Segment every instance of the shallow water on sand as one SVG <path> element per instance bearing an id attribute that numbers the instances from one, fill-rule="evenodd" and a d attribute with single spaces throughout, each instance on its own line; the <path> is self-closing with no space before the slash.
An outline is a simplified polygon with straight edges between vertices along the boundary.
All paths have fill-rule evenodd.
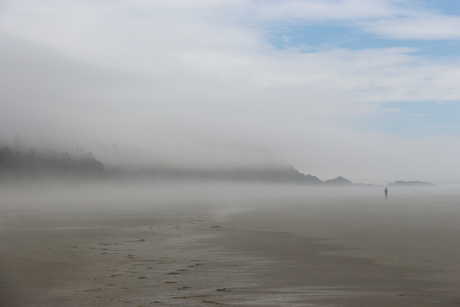
<path id="1" fill-rule="evenodd" d="M 231 306 L 453 306 L 459 302 L 460 210 L 459 194 L 443 191 L 391 190 L 389 199 L 385 200 L 382 188 L 344 189 L 307 188 L 299 186 L 227 185 L 158 185 L 143 183 L 138 185 L 40 185 L 16 187 L 3 191 L 0 203 L 0 306 L 197 306 L 202 305 Z"/>

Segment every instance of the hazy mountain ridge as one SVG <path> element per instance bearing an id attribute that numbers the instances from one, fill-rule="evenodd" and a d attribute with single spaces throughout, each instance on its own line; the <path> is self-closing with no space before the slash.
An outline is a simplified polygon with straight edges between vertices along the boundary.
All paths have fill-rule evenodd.
<path id="1" fill-rule="evenodd" d="M 425 186 L 437 186 L 434 184 L 429 182 L 415 181 L 397 181 L 393 183 L 389 183 L 388 186 L 399 187 L 408 187 Z"/>
<path id="2" fill-rule="evenodd" d="M 351 181 L 341 176 L 338 176 L 338 177 L 334 179 L 330 179 L 325 181 L 325 184 L 332 185 L 351 185 L 355 184 Z"/>
<path id="3" fill-rule="evenodd" d="M 291 165 L 275 165 L 246 167 L 219 167 L 201 168 L 181 167 L 173 166 L 131 167 L 107 166 L 93 156 L 91 152 L 85 151 L 81 148 L 71 154 L 64 150 L 55 149 L 46 151 L 42 151 L 19 146 L 0 146 L 0 180 L 6 181 L 13 180 L 36 180 L 49 177 L 61 179 L 73 178 L 77 179 L 130 180 L 140 179 L 145 180 L 160 180 L 177 181 L 181 180 L 196 181 L 220 181 L 243 182 L 274 183 L 299 184 L 326 186 L 374 186 L 370 184 L 363 184 L 355 183 L 341 176 L 324 181 L 313 175 L 301 173 Z M 420 184 L 429 185 L 433 184 L 418 181 L 408 182 L 398 181 L 388 185 L 405 186 Z"/>
<path id="4" fill-rule="evenodd" d="M 291 167 L 282 167 L 275 166 L 271 167 L 217 168 L 211 168 L 207 169 L 203 168 L 158 167 L 132 170 L 124 168 L 108 169 L 112 174 L 119 178 L 137 178 L 157 180 L 184 180 L 207 181 L 222 181 L 245 182 L 278 183 L 320 184 L 324 184 L 321 180 L 314 176 L 310 175 L 306 175 Z"/>
<path id="5" fill-rule="evenodd" d="M 70 154 L 66 151 L 57 149 L 42 151 L 22 146 L 5 146 L 0 146 L 0 178 L 4 180 L 15 179 L 35 180 L 44 177 L 70 178 L 93 179 L 141 179 L 164 180 L 197 180 L 206 181 L 218 180 L 229 181 L 239 181 L 284 183 L 319 184 L 325 183 L 315 176 L 302 174 L 292 166 L 280 166 L 276 165 L 263 167 L 258 166 L 252 167 L 212 168 L 192 168 L 165 166 L 158 166 L 137 168 L 121 167 L 108 167 L 98 160 L 90 153 L 80 148 L 77 153 Z"/>

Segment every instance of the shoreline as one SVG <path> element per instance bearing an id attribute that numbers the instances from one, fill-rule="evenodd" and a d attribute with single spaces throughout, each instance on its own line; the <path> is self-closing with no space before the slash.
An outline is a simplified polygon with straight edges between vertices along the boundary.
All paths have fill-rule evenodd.
<path id="1" fill-rule="evenodd" d="M 240 199 L 214 199 L 207 202 L 179 200 L 149 207 L 143 204 L 117 210 L 110 206 L 41 211 L 3 207 L 0 232 L 0 307 L 45 306 L 307 306 L 455 306 L 460 304 L 460 298 L 456 292 L 460 285 L 458 265 L 460 226 L 456 222 L 459 216 L 458 196 L 395 196 L 390 202 L 368 195 L 342 197 L 271 197 Z M 433 208 L 433 200 L 439 201 Z"/>

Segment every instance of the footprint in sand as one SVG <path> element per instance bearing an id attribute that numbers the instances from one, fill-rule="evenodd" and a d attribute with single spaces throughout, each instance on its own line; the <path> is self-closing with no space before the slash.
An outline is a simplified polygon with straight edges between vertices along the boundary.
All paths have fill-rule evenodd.
<path id="1" fill-rule="evenodd" d="M 184 286 L 177 289 L 180 290 L 186 290 L 192 288 L 188 286 Z"/>
<path id="2" fill-rule="evenodd" d="M 219 305 L 223 305 L 221 303 L 214 301 L 206 300 L 202 300 L 203 303 L 214 304 Z"/>

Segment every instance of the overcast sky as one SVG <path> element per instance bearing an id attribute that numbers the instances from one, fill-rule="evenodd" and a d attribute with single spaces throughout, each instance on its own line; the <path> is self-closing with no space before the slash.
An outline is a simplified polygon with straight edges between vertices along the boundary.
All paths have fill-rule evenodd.
<path id="1" fill-rule="evenodd" d="M 3 0 L 0 5 L 0 133 L 5 141 L 18 134 L 31 141 L 41 138 L 64 145 L 78 144 L 96 152 L 102 146 L 117 144 L 117 148 L 136 148 L 153 159 L 182 164 L 228 165 L 274 161 L 283 161 L 324 180 L 341 175 L 355 182 L 384 183 L 397 180 L 421 180 L 439 183 L 460 182 L 460 71 L 459 66 L 460 0 L 305 0 L 301 1 L 213 0 L 119 0 L 115 1 Z"/>

